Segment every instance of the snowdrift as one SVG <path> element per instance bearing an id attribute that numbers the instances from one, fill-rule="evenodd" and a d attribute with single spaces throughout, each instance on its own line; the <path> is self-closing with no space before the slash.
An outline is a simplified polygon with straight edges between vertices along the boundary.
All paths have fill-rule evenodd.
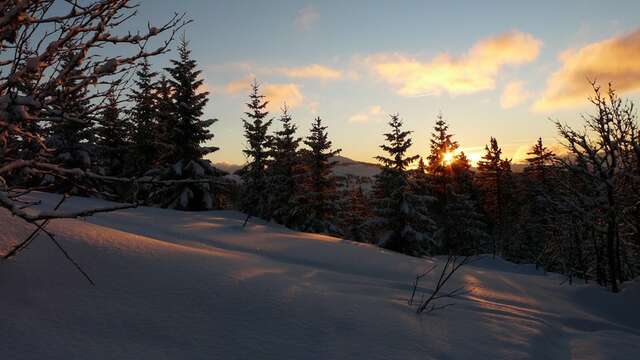
<path id="1" fill-rule="evenodd" d="M 242 229 L 243 214 L 221 211 L 191 213 L 149 208 L 140 208 L 96 216 L 86 220 L 56 220 L 49 227 L 98 284 L 93 288 L 67 263 L 47 239 L 41 236 L 20 257 L 0 262 L 0 352 L 2 359 L 472 359 L 637 359 L 640 353 L 640 283 L 629 283 L 621 294 L 612 294 L 594 285 L 561 285 L 562 277 L 543 273 L 530 266 L 512 264 L 500 259 L 483 258 L 460 270 L 450 286 L 463 285 L 473 291 L 445 310 L 420 316 L 406 304 L 414 274 L 443 259 L 415 259 L 369 246 L 320 235 L 294 232 L 278 226 L 254 220 Z M 0 209 L 0 252 L 29 233 L 31 229 Z M 64 204 L 67 208 L 96 206 L 97 200 L 75 198 Z M 421 283 L 421 291 L 428 293 L 435 273 Z M 45 203 L 55 202 L 57 196 L 42 194 Z"/>

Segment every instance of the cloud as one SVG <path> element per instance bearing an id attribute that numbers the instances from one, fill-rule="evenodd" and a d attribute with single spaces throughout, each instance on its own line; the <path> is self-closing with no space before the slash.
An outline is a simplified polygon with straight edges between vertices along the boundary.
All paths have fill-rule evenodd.
<path id="1" fill-rule="evenodd" d="M 265 84 L 262 89 L 265 96 L 269 103 L 266 110 L 273 111 L 278 111 L 286 101 L 286 103 L 289 108 L 294 108 L 303 103 L 304 97 L 297 84 L 290 83 L 286 84 Z"/>
<path id="2" fill-rule="evenodd" d="M 630 33 L 589 44 L 578 49 L 569 49 L 560 54 L 561 68 L 550 76 L 545 90 L 542 96 L 533 106 L 534 110 L 546 110 L 565 107 L 569 107 L 584 103 L 592 91 L 588 80 L 596 80 L 603 85 L 610 81 L 619 92 L 631 91 L 640 89 L 640 28 Z"/>
<path id="3" fill-rule="evenodd" d="M 319 18 L 319 14 L 312 5 L 308 5 L 303 8 L 299 10 L 295 19 L 295 25 L 298 30 L 302 31 L 306 31 L 311 29 L 313 25 L 317 22 Z"/>
<path id="4" fill-rule="evenodd" d="M 378 105 L 375 105 L 370 107 L 367 111 L 358 112 L 350 116 L 348 120 L 349 123 L 368 123 L 372 117 L 375 117 L 383 113 L 382 107 Z"/>
<path id="5" fill-rule="evenodd" d="M 504 88 L 500 100 L 500 104 L 502 108 L 507 109 L 515 107 L 519 105 L 529 99 L 534 95 L 525 89 L 523 81 L 513 81 L 508 83 Z"/>
<path id="6" fill-rule="evenodd" d="M 478 41 L 465 55 L 454 57 L 447 53 L 442 53 L 429 60 L 423 60 L 401 54 L 387 55 L 375 55 L 366 60 L 370 67 L 381 79 L 393 85 L 399 94 L 405 96 L 436 95 L 445 92 L 453 95 L 462 94 L 469 94 L 494 88 L 497 75 L 501 68 L 506 65 L 518 65 L 528 63 L 537 58 L 542 42 L 530 34 L 515 30 Z"/>
<path id="7" fill-rule="evenodd" d="M 249 75 L 241 79 L 234 80 L 226 84 L 224 87 L 225 92 L 229 94 L 245 93 L 249 92 L 251 88 L 251 84 L 255 76 Z"/>
<path id="8" fill-rule="evenodd" d="M 336 80 L 342 78 L 342 73 L 338 70 L 327 67 L 322 65 L 316 64 L 306 66 L 298 67 L 284 67 L 276 69 L 277 72 L 289 77 L 296 78 L 314 78 L 328 80 Z"/>

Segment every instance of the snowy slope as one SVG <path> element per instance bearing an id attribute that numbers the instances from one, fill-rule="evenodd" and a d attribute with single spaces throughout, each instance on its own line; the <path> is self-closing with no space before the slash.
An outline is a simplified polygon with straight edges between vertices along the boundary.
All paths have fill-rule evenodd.
<path id="1" fill-rule="evenodd" d="M 421 260 L 383 251 L 377 248 L 324 236 L 298 233 L 276 226 L 253 222 L 245 230 L 241 226 L 243 215 L 233 212 L 188 213 L 160 209 L 140 208 L 97 216 L 86 221 L 62 220 L 53 222 L 51 228 L 98 284 L 91 288 L 43 237 L 19 257 L 0 264 L 0 353 L 3 359 L 483 359 L 637 359 L 640 352 L 640 284 L 629 284 L 622 294 L 614 295 L 592 285 L 560 286 L 561 278 L 500 260 L 482 259 L 462 270 L 455 282 L 475 290 L 454 306 L 432 315 L 418 316 L 405 304 L 413 276 L 436 260 Z M 0 248 L 25 235 L 30 230 L 0 210 Z M 66 208 L 95 205 L 95 200 L 73 199 Z M 50 202 L 56 198 L 50 195 L 41 195 Z"/>

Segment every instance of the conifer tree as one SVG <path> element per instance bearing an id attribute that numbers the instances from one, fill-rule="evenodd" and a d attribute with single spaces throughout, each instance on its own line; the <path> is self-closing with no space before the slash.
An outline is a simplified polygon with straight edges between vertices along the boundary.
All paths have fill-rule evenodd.
<path id="1" fill-rule="evenodd" d="M 361 242 L 372 241 L 369 239 L 368 222 L 371 217 L 371 212 L 369 206 L 369 202 L 360 182 L 356 179 L 356 184 L 349 180 L 347 183 L 347 188 L 344 192 L 344 196 L 345 200 L 341 209 L 338 221 L 338 225 L 341 231 L 342 236 L 346 239 Z"/>
<path id="2" fill-rule="evenodd" d="M 483 203 L 485 211 L 491 218 L 493 225 L 492 248 L 491 250 L 494 256 L 502 253 L 502 249 L 504 245 L 504 236 L 507 225 L 507 204 L 509 191 L 511 171 L 511 159 L 502 159 L 502 151 L 495 138 L 491 137 L 490 144 L 485 147 L 486 152 L 482 159 L 478 163 L 478 174 L 477 179 L 478 185 L 483 192 Z"/>
<path id="3" fill-rule="evenodd" d="M 388 154 L 384 156 L 375 157 L 383 166 L 381 173 L 376 176 L 374 191 L 375 195 L 375 211 L 378 218 L 377 224 L 381 227 L 384 234 L 380 242 L 382 246 L 392 250 L 414 255 L 419 255 L 432 252 L 434 248 L 432 232 L 434 225 L 428 210 L 428 204 L 430 197 L 418 194 L 414 183 L 411 183 L 408 177 L 407 169 L 419 156 L 407 156 L 407 151 L 412 146 L 411 132 L 402 129 L 402 123 L 398 114 L 390 115 L 389 125 L 392 130 L 384 135 L 387 142 L 379 147 Z"/>
<path id="4" fill-rule="evenodd" d="M 268 199 L 266 195 L 267 185 L 267 169 L 269 158 L 271 143 L 271 137 L 268 132 L 273 120 L 268 118 L 269 113 L 265 110 L 268 102 L 264 100 L 265 96 L 260 94 L 258 82 L 255 79 L 250 88 L 252 88 L 247 105 L 248 109 L 245 113 L 247 119 L 242 119 L 244 128 L 244 134 L 246 141 L 246 147 L 243 151 L 247 158 L 248 162 L 242 172 L 242 176 L 244 183 L 244 188 L 242 192 L 241 209 L 246 212 L 249 216 L 254 215 L 265 217 L 269 217 L 268 210 Z"/>
<path id="5" fill-rule="evenodd" d="M 175 123 L 172 129 L 167 133 L 169 142 L 174 147 L 171 161 L 177 161 L 181 160 L 186 164 L 190 161 L 200 159 L 205 155 L 218 150 L 215 146 L 203 147 L 203 143 L 214 138 L 209 128 L 217 119 L 201 120 L 208 99 L 209 92 L 200 91 L 205 81 L 200 78 L 201 71 L 197 69 L 197 62 L 191 58 L 191 53 L 185 36 L 183 34 L 178 50 L 179 56 L 178 60 L 171 60 L 172 67 L 165 69 L 171 76 L 171 84 L 174 92 L 173 97 Z"/>
<path id="6" fill-rule="evenodd" d="M 151 70 L 150 62 L 145 58 L 136 73 L 135 86 L 129 98 L 133 105 L 130 114 L 130 118 L 132 134 L 131 139 L 134 147 L 135 167 L 138 171 L 144 172 L 150 168 L 152 164 L 157 158 L 159 150 L 156 145 L 156 140 L 158 129 L 158 103 L 157 98 L 158 94 L 154 85 L 154 79 L 157 74 Z"/>
<path id="7" fill-rule="evenodd" d="M 434 189 L 439 195 L 443 203 L 445 201 L 447 190 L 446 188 L 450 182 L 451 172 L 451 165 L 445 157 L 450 156 L 457 150 L 459 146 L 457 142 L 453 140 L 453 134 L 448 133 L 449 127 L 441 114 L 439 114 L 434 128 L 434 132 L 431 134 L 430 147 L 430 152 L 428 156 L 428 171 L 434 179 Z"/>
<path id="8" fill-rule="evenodd" d="M 146 173 L 167 181 L 165 186 L 156 186 L 151 188 L 148 198 L 152 205 L 185 210 L 207 210 L 221 207 L 223 194 L 227 185 L 218 179 L 224 173 L 215 168 L 209 160 L 203 159 L 204 155 L 217 151 L 217 146 L 202 146 L 204 142 L 211 140 L 213 135 L 208 128 L 217 120 L 213 119 L 203 120 L 204 108 L 208 101 L 208 92 L 200 91 L 204 83 L 200 77 L 201 71 L 197 69 L 197 62 L 192 59 L 187 40 L 183 35 L 178 50 L 178 60 L 171 60 L 172 67 L 166 69 L 170 76 L 169 80 L 162 78 L 157 87 L 156 105 L 157 109 L 157 138 L 156 145 L 162 148 L 161 152 L 165 153 L 159 167 Z M 173 180 L 195 180 L 202 180 L 197 182 L 186 181 L 182 182 Z"/>
<path id="9" fill-rule="evenodd" d="M 451 164 L 452 174 L 453 175 L 454 191 L 459 194 L 470 193 L 473 191 L 473 173 L 471 163 L 466 154 L 462 151 L 454 157 L 454 159 Z"/>
<path id="10" fill-rule="evenodd" d="M 94 129 L 94 119 L 88 115 L 92 106 L 87 98 L 87 91 L 86 87 L 78 86 L 78 83 L 83 76 L 80 70 L 74 66 L 69 76 L 64 77 L 63 81 L 58 86 L 53 97 L 56 100 L 51 105 L 53 112 L 57 113 L 61 120 L 52 122 L 49 127 L 52 142 L 57 154 L 72 152 L 78 149 L 79 144 L 93 141 Z M 79 55 L 70 50 L 64 56 L 61 65 L 62 69 L 71 65 Z M 85 163 L 83 167 L 91 165 Z"/>
<path id="11" fill-rule="evenodd" d="M 336 180 L 332 173 L 332 169 L 337 162 L 331 159 L 339 154 L 341 149 L 332 149 L 332 143 L 328 138 L 327 127 L 322 125 L 322 118 L 318 117 L 313 121 L 309 135 L 304 139 L 304 143 L 308 148 L 303 153 L 306 175 L 304 181 L 304 191 L 301 202 L 301 209 L 304 219 L 302 225 L 303 230 L 325 233 L 337 233 L 338 231 L 333 221 L 337 211 L 336 196 Z"/>
<path id="12" fill-rule="evenodd" d="M 98 126 L 96 130 L 97 142 L 101 148 L 99 161 L 108 175 L 120 175 L 123 170 L 124 160 L 126 152 L 125 146 L 129 144 L 129 125 L 127 121 L 121 114 L 117 98 L 112 93 L 107 96 L 106 103 L 98 118 Z"/>
<path id="13" fill-rule="evenodd" d="M 102 146 L 114 149 L 120 148 L 124 146 L 128 143 L 129 133 L 128 123 L 121 114 L 119 107 L 118 101 L 114 94 L 109 94 L 106 99 L 106 103 L 97 122 L 99 126 L 96 131 L 98 144 Z"/>
<path id="14" fill-rule="evenodd" d="M 172 133 L 177 124 L 175 113 L 175 108 L 173 100 L 173 89 L 169 81 L 163 73 L 155 86 L 155 101 L 156 105 L 155 120 L 158 123 L 153 136 L 155 145 L 159 148 L 160 153 L 158 156 L 157 161 L 162 163 L 169 162 L 169 158 L 175 153 L 175 144 L 172 143 L 173 139 Z"/>
<path id="15" fill-rule="evenodd" d="M 554 200 L 558 184 L 554 184 L 555 172 L 555 154 L 543 145 L 542 138 L 539 138 L 528 153 L 527 164 L 524 170 L 524 190 L 521 195 L 523 204 L 521 212 L 520 250 L 518 255 L 522 258 L 535 261 L 536 265 L 540 265 L 540 257 L 545 249 L 546 245 L 553 235 L 553 218 L 562 216 Z"/>
<path id="16" fill-rule="evenodd" d="M 445 247 L 447 252 L 459 255 L 475 255 L 481 253 L 484 248 L 485 244 L 490 237 L 488 233 L 488 228 L 483 215 L 480 211 L 472 193 L 459 193 L 452 192 L 444 213 L 448 214 L 443 220 L 444 223 L 442 229 L 446 229 L 445 242 Z"/>
<path id="17" fill-rule="evenodd" d="M 279 120 L 282 128 L 274 133 L 271 144 L 271 153 L 272 159 L 268 168 L 267 177 L 267 191 L 269 195 L 269 212 L 275 221 L 288 226 L 292 226 L 295 206 L 295 199 L 299 192 L 298 182 L 300 181 L 301 173 L 301 160 L 298 152 L 298 148 L 302 139 L 296 136 L 297 127 L 293 122 L 291 116 L 285 103 L 282 109 L 282 114 Z"/>

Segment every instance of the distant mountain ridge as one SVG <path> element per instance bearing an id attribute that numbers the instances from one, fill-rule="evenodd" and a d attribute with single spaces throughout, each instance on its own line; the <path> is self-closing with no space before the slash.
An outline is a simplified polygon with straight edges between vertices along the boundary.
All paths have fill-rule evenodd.
<path id="1" fill-rule="evenodd" d="M 382 167 L 378 164 L 354 160 L 350 158 L 342 156 L 336 156 L 331 159 L 337 162 L 334 168 L 334 174 L 338 176 L 345 176 L 349 175 L 363 177 L 373 177 L 379 173 Z M 235 164 L 226 162 L 217 162 L 213 164 L 219 169 L 232 174 L 241 169 L 244 165 Z M 512 171 L 516 173 L 522 172 L 527 164 L 523 163 L 512 163 Z M 473 170 L 477 170 L 474 165 Z"/>
<path id="2" fill-rule="evenodd" d="M 372 163 L 358 161 L 342 156 L 337 156 L 331 159 L 337 162 L 334 168 L 334 174 L 338 176 L 347 176 L 349 175 L 363 177 L 372 177 L 379 173 L 381 169 L 379 165 Z M 217 162 L 213 165 L 221 170 L 232 174 L 241 169 L 244 165 L 235 164 L 226 162 Z"/>

